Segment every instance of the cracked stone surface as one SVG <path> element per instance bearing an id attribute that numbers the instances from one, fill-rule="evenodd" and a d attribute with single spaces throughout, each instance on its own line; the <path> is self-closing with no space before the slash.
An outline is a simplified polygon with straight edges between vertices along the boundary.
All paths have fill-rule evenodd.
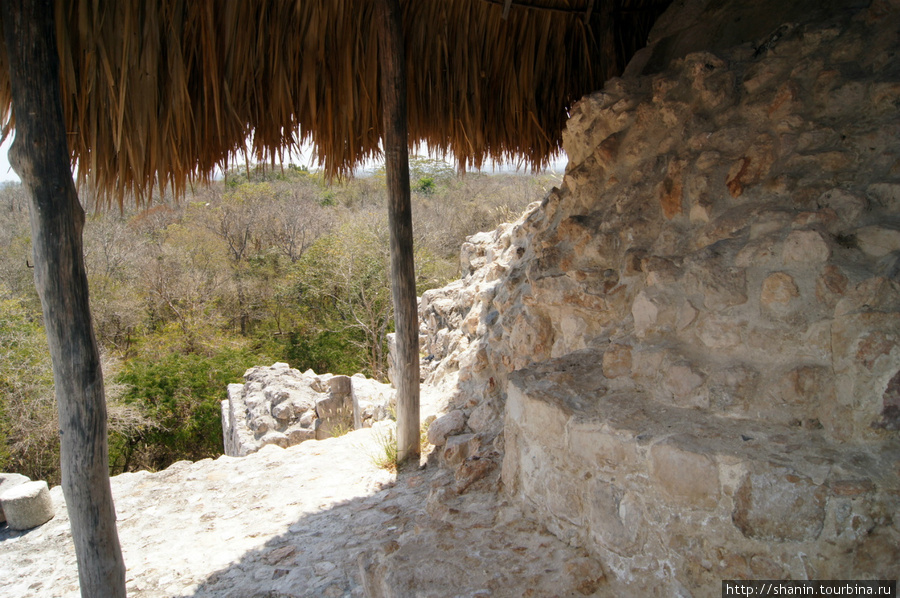
<path id="1" fill-rule="evenodd" d="M 568 546 L 535 524 L 523 519 L 498 490 L 498 468 L 460 494 L 453 473 L 434 466 L 395 475 L 375 466 L 371 458 L 379 451 L 379 431 L 365 428 L 338 438 L 307 442 L 285 449 L 270 445 L 247 457 L 176 463 L 164 471 L 122 474 L 111 479 L 118 516 L 118 527 L 127 570 L 127 593 L 134 598 L 191 597 L 236 598 L 314 596 L 566 596 L 603 595 L 604 579 L 600 565 L 578 549 Z M 51 489 L 56 516 L 49 523 L 25 533 L 0 526 L 0 596 L 79 597 L 75 557 L 61 487 Z"/>

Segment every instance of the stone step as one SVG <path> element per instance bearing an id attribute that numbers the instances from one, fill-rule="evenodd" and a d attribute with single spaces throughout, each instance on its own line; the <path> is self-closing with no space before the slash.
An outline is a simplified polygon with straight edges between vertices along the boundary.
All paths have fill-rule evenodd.
<path id="1" fill-rule="evenodd" d="M 894 578 L 900 557 L 900 466 L 900 445 L 894 440 L 853 445 L 833 443 L 820 432 L 752 420 L 722 417 L 701 410 L 663 405 L 636 391 L 608 391 L 601 364 L 602 352 L 588 349 L 516 372 L 510 376 L 505 425 L 506 456 L 503 466 L 503 485 L 526 505 L 528 514 L 574 545 L 583 546 L 601 558 L 614 578 L 631 592 L 645 583 L 650 593 L 702 587 L 719 596 L 717 580 L 736 578 L 852 578 L 859 570 Z"/>

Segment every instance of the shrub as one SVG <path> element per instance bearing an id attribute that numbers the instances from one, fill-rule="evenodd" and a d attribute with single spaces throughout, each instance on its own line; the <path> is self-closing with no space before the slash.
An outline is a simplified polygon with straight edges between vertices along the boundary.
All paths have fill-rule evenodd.
<path id="1" fill-rule="evenodd" d="M 31 313 L 18 301 L 7 298 L 0 288 L 0 444 L 0 470 L 20 473 L 37 480 L 47 480 L 50 484 L 59 483 L 59 439 L 52 369 L 45 333 L 38 314 Z"/>
<path id="2" fill-rule="evenodd" d="M 245 370 L 267 359 L 245 348 L 223 347 L 208 355 L 173 353 L 160 358 L 143 356 L 129 360 L 116 380 L 127 387 L 121 398 L 125 404 L 136 406 L 151 424 L 128 432 L 118 432 L 112 435 L 110 445 L 110 457 L 111 469 L 116 472 L 145 468 L 154 470 L 163 468 L 178 460 L 185 459 L 196 460 L 220 455 L 223 451 L 223 442 L 221 420 L 221 401 L 225 399 L 228 383 L 239 382 Z"/>

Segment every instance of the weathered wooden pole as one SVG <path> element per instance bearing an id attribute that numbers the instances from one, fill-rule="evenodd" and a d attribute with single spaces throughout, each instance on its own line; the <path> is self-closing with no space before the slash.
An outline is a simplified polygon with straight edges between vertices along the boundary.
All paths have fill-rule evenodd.
<path id="1" fill-rule="evenodd" d="M 85 598 L 119 598 L 125 596 L 125 569 L 117 533 L 109 478 L 105 397 L 99 354 L 91 323 L 86 272 L 83 261 L 82 234 L 85 217 L 72 180 L 59 83 L 59 66 L 52 0 L 4 0 L 0 5 L 11 80 L 12 102 L 15 113 L 15 139 L 9 153 L 10 162 L 31 195 L 30 209 L 35 281 L 41 300 L 53 368 L 60 426 L 62 483 L 77 557 L 81 594 Z"/>
<path id="2" fill-rule="evenodd" d="M 392 290 L 395 318 L 396 348 L 395 372 L 398 401 L 397 418 L 398 462 L 420 455 L 419 424 L 419 357 L 418 324 L 409 173 L 405 51 L 399 0 L 376 0 L 375 4 L 379 35 L 379 58 L 381 69 L 381 99 L 383 110 L 383 144 L 387 180 L 391 253 Z"/>

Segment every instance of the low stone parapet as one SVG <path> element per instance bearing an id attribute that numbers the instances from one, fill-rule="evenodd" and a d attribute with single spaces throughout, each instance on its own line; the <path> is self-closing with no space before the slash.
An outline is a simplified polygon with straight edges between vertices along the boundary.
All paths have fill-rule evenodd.
<path id="1" fill-rule="evenodd" d="M 610 390 L 602 370 L 602 351 L 584 350 L 511 374 L 505 424 L 504 486 L 527 512 L 561 538 L 590 550 L 604 562 L 609 579 L 630 595 L 678 595 L 686 587 L 693 596 L 720 596 L 720 580 L 740 578 L 792 579 L 895 578 L 900 559 L 900 529 L 895 518 L 900 509 L 900 445 L 894 440 L 864 444 L 836 444 L 815 431 L 752 420 L 723 417 L 702 410 L 664 405 L 635 390 Z"/>
<path id="2" fill-rule="evenodd" d="M 395 393 L 390 386 L 357 374 L 351 377 L 328 374 L 318 375 L 311 370 L 302 373 L 285 363 L 276 363 L 271 366 L 261 366 L 248 369 L 244 376 L 244 384 L 228 384 L 228 399 L 221 402 L 222 422 L 225 454 L 229 456 L 246 456 L 271 443 L 284 448 L 312 439 L 323 439 L 362 427 L 369 427 L 375 422 L 388 418 Z"/>

